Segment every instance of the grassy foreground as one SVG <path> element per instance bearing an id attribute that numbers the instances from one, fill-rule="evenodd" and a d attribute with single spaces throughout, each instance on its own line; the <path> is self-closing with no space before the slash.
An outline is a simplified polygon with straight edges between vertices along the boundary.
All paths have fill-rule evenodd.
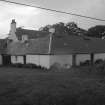
<path id="1" fill-rule="evenodd" d="M 104 105 L 105 103 L 105 76 L 103 75 L 92 74 L 88 72 L 82 72 L 80 73 L 79 69 L 75 70 L 72 69 L 66 72 L 57 72 L 45 71 L 38 69 L 30 69 L 16 68 L 8 67 L 10 68 L 1 67 L 0 70 L 0 105 Z"/>

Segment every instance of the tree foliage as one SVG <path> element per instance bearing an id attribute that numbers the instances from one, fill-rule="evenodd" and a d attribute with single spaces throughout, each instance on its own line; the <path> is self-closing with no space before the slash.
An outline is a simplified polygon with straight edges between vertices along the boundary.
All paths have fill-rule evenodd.
<path id="1" fill-rule="evenodd" d="M 105 26 L 101 25 L 97 25 L 97 26 L 92 27 L 88 29 L 87 35 L 91 37 L 94 37 L 101 38 L 105 36 Z"/>
<path id="2" fill-rule="evenodd" d="M 87 31 L 83 29 L 78 27 L 78 25 L 74 22 L 70 22 L 66 24 L 67 30 L 67 31 L 69 34 L 78 35 L 84 35 L 86 32 Z"/>
<path id="3" fill-rule="evenodd" d="M 72 35 L 84 35 L 86 32 L 86 30 L 79 28 L 77 24 L 74 22 L 69 22 L 65 24 L 66 23 L 60 22 L 52 25 L 51 24 L 49 28 L 49 25 L 47 25 L 41 29 L 43 30 L 41 31 L 49 31 L 49 29 L 50 27 L 55 28 L 55 33 L 57 34 L 61 34 L 61 35 L 65 34 Z"/>

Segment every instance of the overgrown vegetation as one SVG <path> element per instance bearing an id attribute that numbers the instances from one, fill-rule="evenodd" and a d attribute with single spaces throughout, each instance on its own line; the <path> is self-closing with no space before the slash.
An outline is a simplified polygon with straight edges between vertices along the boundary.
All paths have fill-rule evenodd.
<path id="1" fill-rule="evenodd" d="M 74 67 L 70 69 L 66 72 L 51 72 L 51 70 L 50 70 L 46 72 L 42 69 L 37 68 L 26 68 L 28 69 L 19 66 L 19 68 L 13 67 L 0 67 L 0 104 L 3 105 L 104 105 L 105 103 L 105 77 L 104 79 L 105 73 L 105 62 L 103 61 L 97 60 L 93 66 L 88 65 L 84 65 L 76 67 Z M 28 64 L 31 65 L 32 67 L 35 65 Z"/>
<path id="2" fill-rule="evenodd" d="M 96 38 L 100 38 L 105 39 L 105 25 L 97 25 L 93 27 L 91 27 L 87 30 L 85 30 L 81 28 L 77 25 L 78 24 L 74 22 L 62 23 L 64 22 L 60 22 L 52 25 L 46 25 L 46 26 L 41 28 L 41 31 L 48 32 L 49 32 L 49 28 L 51 27 L 55 28 L 56 31 L 54 32 L 60 35 L 62 32 L 62 36 L 63 34 L 66 35 L 64 34 L 72 35 L 87 36 Z"/>
<path id="3" fill-rule="evenodd" d="M 47 68 L 41 67 L 39 64 L 39 66 L 31 63 L 25 64 L 19 63 L 15 63 L 13 64 L 9 64 L 8 67 L 20 68 L 24 68 L 37 69 L 47 70 Z M 2 65 L 1 67 L 3 67 Z"/>
<path id="4" fill-rule="evenodd" d="M 81 62 L 79 67 L 78 65 L 78 68 L 87 68 L 87 72 L 88 71 L 91 73 L 98 74 L 105 75 L 105 61 L 101 59 L 96 60 L 93 64 L 94 65 L 91 65 L 91 61 L 89 60 L 84 61 L 86 62 Z"/>

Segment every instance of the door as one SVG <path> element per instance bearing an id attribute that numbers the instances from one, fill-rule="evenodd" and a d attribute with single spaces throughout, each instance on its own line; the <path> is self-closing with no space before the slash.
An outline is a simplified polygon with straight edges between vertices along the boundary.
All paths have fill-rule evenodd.
<path id="1" fill-rule="evenodd" d="M 11 63 L 11 56 L 9 55 L 2 55 L 3 65 L 10 65 Z"/>

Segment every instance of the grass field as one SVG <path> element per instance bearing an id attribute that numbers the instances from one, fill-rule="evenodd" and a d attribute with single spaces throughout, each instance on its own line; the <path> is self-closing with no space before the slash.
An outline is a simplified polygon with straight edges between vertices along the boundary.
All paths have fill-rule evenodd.
<path id="1" fill-rule="evenodd" d="M 0 67 L 0 105 L 104 105 L 105 103 L 105 76 L 100 74 L 94 74 L 87 72 L 79 72 L 79 69 L 75 69 L 75 70 L 72 69 L 68 71 L 64 72 L 59 72 L 45 71 L 38 69 L 31 69 L 7 67 Z M 86 69 L 82 70 L 85 71 L 85 70 Z"/>

